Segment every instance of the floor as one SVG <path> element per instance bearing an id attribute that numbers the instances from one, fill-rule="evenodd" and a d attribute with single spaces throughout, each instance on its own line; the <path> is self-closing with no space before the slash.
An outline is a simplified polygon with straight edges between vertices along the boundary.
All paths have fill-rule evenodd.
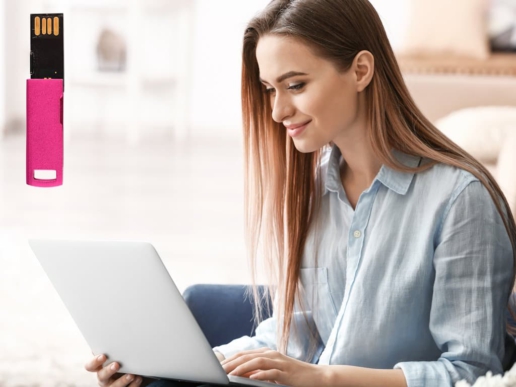
<path id="1" fill-rule="evenodd" d="M 232 137 L 177 140 L 169 139 L 146 140 L 136 145 L 131 145 L 122 139 L 93 137 L 68 138 L 65 147 L 64 186 L 44 189 L 25 185 L 25 135 L 9 135 L 0 142 L 0 387 L 31 386 L 92 386 L 97 384 L 94 376 L 82 368 L 92 353 L 45 275 L 27 243 L 27 238 L 100 239 L 141 240 L 153 243 L 180 290 L 194 283 L 249 283 L 243 232 L 243 150 L 239 131 Z"/>

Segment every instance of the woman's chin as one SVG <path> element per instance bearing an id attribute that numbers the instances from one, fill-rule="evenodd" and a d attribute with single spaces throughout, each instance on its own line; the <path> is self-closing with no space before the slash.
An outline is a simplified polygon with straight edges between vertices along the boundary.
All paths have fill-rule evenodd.
<path id="1" fill-rule="evenodd" d="M 304 153 L 312 153 L 317 150 L 321 148 L 322 147 L 319 147 L 315 144 L 311 142 L 301 139 L 293 139 L 293 141 L 294 145 L 299 152 Z"/>

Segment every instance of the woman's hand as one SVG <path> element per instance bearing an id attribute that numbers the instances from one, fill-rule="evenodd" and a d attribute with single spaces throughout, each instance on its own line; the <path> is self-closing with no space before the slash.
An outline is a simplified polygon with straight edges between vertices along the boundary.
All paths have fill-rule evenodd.
<path id="1" fill-rule="evenodd" d="M 102 387 L 142 387 L 142 377 L 129 374 L 116 374 L 120 367 L 120 366 L 117 362 L 113 362 L 104 367 L 102 365 L 107 359 L 105 355 L 101 355 L 92 359 L 85 365 L 85 369 L 90 372 L 96 372 L 99 386 Z"/>
<path id="2" fill-rule="evenodd" d="M 224 354 L 223 356 L 220 352 L 219 352 L 214 352 L 216 356 L 220 363 L 221 362 L 225 360 Z"/>
<path id="3" fill-rule="evenodd" d="M 221 363 L 226 372 L 230 375 L 241 376 L 245 376 L 254 379 L 259 380 L 296 387 L 311 387 L 325 384 L 327 376 L 327 367 L 312 364 L 300 361 L 289 357 L 268 348 L 261 348 L 261 349 L 245 351 L 236 354 L 228 358 Z"/>

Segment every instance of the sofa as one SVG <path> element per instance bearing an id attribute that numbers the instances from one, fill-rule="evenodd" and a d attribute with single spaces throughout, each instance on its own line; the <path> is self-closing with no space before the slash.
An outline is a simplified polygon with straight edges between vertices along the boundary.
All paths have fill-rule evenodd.
<path id="1" fill-rule="evenodd" d="M 233 339 L 241 337 L 245 335 L 252 336 L 256 328 L 253 324 L 253 310 L 254 306 L 252 297 L 247 296 L 246 291 L 248 286 L 242 285 L 195 284 L 185 289 L 183 296 L 192 313 L 211 346 L 213 347 L 228 343 Z M 264 307 L 262 318 L 265 319 L 269 317 L 270 313 Z M 260 285 L 259 292 L 263 295 L 264 288 Z"/>

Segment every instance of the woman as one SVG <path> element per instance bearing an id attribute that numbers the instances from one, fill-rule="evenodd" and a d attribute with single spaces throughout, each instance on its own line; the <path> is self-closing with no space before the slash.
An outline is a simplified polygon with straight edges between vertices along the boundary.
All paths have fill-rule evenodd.
<path id="1" fill-rule="evenodd" d="M 263 256 L 275 297 L 273 317 L 260 323 L 255 337 L 244 337 L 214 349 L 228 373 L 293 386 L 452 386 L 461 378 L 471 382 L 488 371 L 503 372 L 508 298 L 513 288 L 516 234 L 514 221 L 502 192 L 486 168 L 442 134 L 422 115 L 409 95 L 379 17 L 368 0 L 273 0 L 262 13 L 251 20 L 244 35 L 242 89 L 245 148 L 247 165 L 246 194 L 248 244 L 255 270 L 258 249 Z M 97 372 L 100 386 L 138 386 L 137 382 L 119 378 L 115 368 L 102 367 L 103 359 L 90 361 L 86 369 Z"/>

